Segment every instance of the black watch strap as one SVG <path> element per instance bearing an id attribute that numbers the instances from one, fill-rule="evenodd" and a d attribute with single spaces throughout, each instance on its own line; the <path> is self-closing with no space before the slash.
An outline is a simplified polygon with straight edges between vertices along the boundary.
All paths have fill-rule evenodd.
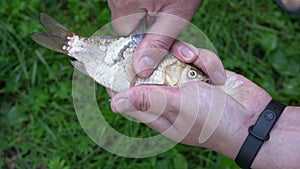
<path id="1" fill-rule="evenodd" d="M 283 111 L 285 107 L 285 105 L 278 102 L 272 99 L 265 109 L 261 114 L 255 124 L 251 126 L 248 128 L 249 134 L 243 144 L 235 160 L 235 161 L 241 168 L 245 169 L 249 169 L 257 154 L 261 147 L 264 142 L 265 141 L 269 139 L 269 134 L 272 128 L 280 116 Z"/>

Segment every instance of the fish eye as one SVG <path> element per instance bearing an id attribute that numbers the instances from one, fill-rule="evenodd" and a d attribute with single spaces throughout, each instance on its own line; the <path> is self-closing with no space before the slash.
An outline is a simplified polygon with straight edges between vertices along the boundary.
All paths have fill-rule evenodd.
<path id="1" fill-rule="evenodd" d="M 187 78 L 193 79 L 197 77 L 197 72 L 194 70 L 189 70 L 187 76 L 189 77 Z"/>

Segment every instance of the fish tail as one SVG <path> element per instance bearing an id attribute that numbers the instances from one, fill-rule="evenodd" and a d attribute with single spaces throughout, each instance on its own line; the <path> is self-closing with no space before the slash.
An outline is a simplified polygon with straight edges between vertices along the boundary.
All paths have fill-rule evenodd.
<path id="1" fill-rule="evenodd" d="M 51 17 L 44 13 L 40 13 L 40 20 L 42 24 L 47 31 L 48 32 L 38 32 L 31 34 L 31 38 L 36 42 L 41 45 L 54 51 L 62 53 L 67 54 L 67 51 L 62 46 L 66 46 L 69 40 L 68 41 L 68 36 L 76 34 L 71 31 L 59 23 Z"/>

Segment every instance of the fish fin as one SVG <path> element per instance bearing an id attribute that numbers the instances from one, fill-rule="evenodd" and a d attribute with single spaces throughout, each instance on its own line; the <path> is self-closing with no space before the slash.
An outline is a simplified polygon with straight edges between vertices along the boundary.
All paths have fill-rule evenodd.
<path id="1" fill-rule="evenodd" d="M 71 31 L 58 22 L 54 19 L 48 15 L 44 13 L 41 13 L 40 16 L 40 20 L 45 29 L 47 30 L 49 34 L 60 37 L 66 37 Z"/>
<path id="2" fill-rule="evenodd" d="M 68 43 L 68 36 L 73 35 L 75 34 L 59 23 L 51 17 L 44 13 L 40 13 L 40 20 L 42 24 L 47 31 L 48 32 L 38 32 L 31 34 L 31 38 L 36 42 L 41 45 L 45 47 L 60 53 L 68 54 L 68 53 L 63 47 L 64 45 L 67 49 Z"/>
<path id="3" fill-rule="evenodd" d="M 58 52 L 62 53 L 67 54 L 67 51 L 63 50 L 62 46 L 63 47 L 66 43 L 67 45 L 67 38 L 64 38 L 53 35 L 48 33 L 40 32 L 35 32 L 37 33 L 32 33 L 31 36 L 32 39 L 39 44 L 45 47 L 55 51 Z"/>
<path id="4" fill-rule="evenodd" d="M 89 75 L 84 66 L 85 65 L 78 61 L 71 61 L 71 64 L 78 70 L 84 74 L 88 76 L 89 76 Z"/>

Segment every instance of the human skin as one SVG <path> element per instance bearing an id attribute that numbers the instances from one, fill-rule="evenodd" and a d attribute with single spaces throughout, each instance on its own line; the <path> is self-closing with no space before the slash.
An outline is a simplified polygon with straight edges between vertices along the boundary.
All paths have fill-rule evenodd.
<path id="1" fill-rule="evenodd" d="M 200 82 L 192 82 L 176 88 L 172 88 L 163 86 L 149 86 L 145 85 L 132 87 L 126 91 L 116 94 L 110 91 L 109 92 L 113 97 L 111 103 L 112 110 L 118 113 L 125 113 L 140 120 L 153 129 L 176 141 L 189 145 L 209 148 L 223 154 L 234 160 L 248 133 L 248 127 L 254 124 L 260 114 L 272 98 L 267 92 L 246 78 L 233 72 L 225 71 L 216 56 L 203 49 L 196 49 L 187 45 L 177 43 L 172 46 L 172 52 L 176 54 L 181 60 L 187 63 L 192 63 L 207 74 L 211 79 L 214 85 L 210 85 Z M 284 111 L 271 132 L 269 140 L 265 142 L 256 157 L 251 168 L 268 168 L 272 169 L 283 168 L 298 168 L 300 165 L 300 146 L 297 145 L 300 141 L 300 108 L 288 106 Z M 112 20 L 138 12 L 143 13 L 143 15 L 137 15 L 136 19 L 123 21 L 113 25 L 116 31 L 121 35 L 127 35 L 135 28 L 146 13 L 150 14 L 149 21 L 153 22 L 156 17 L 155 25 L 164 30 L 171 30 L 179 24 L 179 28 L 172 31 L 172 37 L 176 36 L 184 24 L 168 22 L 168 18 L 160 18 L 159 12 L 169 13 L 185 19 L 189 21 L 202 1 L 196 0 L 187 2 L 185 1 L 173 1 L 169 0 L 161 1 L 139 1 L 121 0 L 123 1 L 110 0 L 109 5 L 112 12 Z M 148 76 L 160 61 L 164 54 L 154 55 L 150 52 L 137 52 L 134 56 L 134 68 L 138 75 L 144 77 Z M 160 48 L 168 50 L 173 42 L 173 38 L 150 34 L 146 36 L 138 47 L 136 51 L 150 51 L 143 49 L 154 48 Z M 207 118 L 210 113 L 222 118 L 214 124 L 216 128 L 210 136 L 203 142 L 198 141 L 201 134 L 206 132 L 202 130 Z M 212 107 L 224 104 L 223 110 L 219 111 L 211 112 Z M 225 102 L 220 102 L 217 98 L 224 98 Z M 286 7 L 292 6 L 296 7 L 290 3 Z"/>
<path id="2" fill-rule="evenodd" d="M 127 35 L 134 30 L 147 13 L 147 20 L 150 22 L 154 22 L 149 32 L 156 32 L 153 34 L 147 34 L 138 46 L 134 55 L 133 66 L 137 74 L 142 77 L 146 77 L 150 75 L 166 54 L 163 52 L 156 53 L 155 50 L 146 50 L 155 48 L 161 51 L 163 50 L 167 52 L 173 43 L 174 39 L 193 16 L 198 7 L 200 6 L 201 0 L 192 0 L 187 3 L 185 0 L 145 0 L 141 1 L 131 0 L 109 0 L 108 3 L 112 13 L 112 19 L 119 21 L 113 23 L 113 27 L 119 35 Z M 216 84 L 223 84 L 225 80 L 225 72 L 223 67 L 215 66 L 207 72 L 211 79 Z M 179 51 L 186 55 L 189 55 L 194 52 L 188 48 L 181 48 Z M 124 17 L 129 15 L 133 16 L 128 18 Z M 163 15 L 165 14 L 171 14 L 169 15 Z"/>
<path id="3" fill-rule="evenodd" d="M 281 2 L 287 9 L 291 11 L 295 11 L 300 8 L 300 0 L 281 0 Z"/>
<path id="4" fill-rule="evenodd" d="M 226 70 L 227 79 L 224 85 L 212 85 L 201 82 L 193 82 L 187 83 L 180 87 L 172 87 L 149 85 L 144 85 L 136 86 L 115 95 L 111 101 L 111 107 L 114 112 L 127 114 L 143 122 L 154 130 L 177 142 L 193 146 L 209 148 L 234 160 L 248 133 L 248 127 L 254 124 L 261 113 L 272 98 L 267 92 L 243 76 Z M 272 130 L 270 134 L 270 139 L 264 143 L 252 164 L 252 168 L 268 168 L 272 169 L 287 168 L 298 168 L 300 165 L 300 129 L 300 108 L 288 106 L 284 111 Z M 210 58 L 214 58 L 212 52 L 204 49 L 198 49 L 197 58 L 188 61 L 197 67 L 201 66 L 202 62 L 211 62 Z M 208 120 L 212 120 L 220 118 L 220 121 L 216 121 L 207 129 L 215 128 L 208 138 L 201 142 L 198 140 L 202 132 L 208 132 L 203 129 L 204 123 Z M 224 105 L 219 109 L 213 109 L 220 105 Z M 183 55 L 176 55 L 183 60 Z M 214 118 L 208 115 L 214 113 Z M 213 118 L 207 120 L 207 117 Z M 200 57 L 202 61 L 199 61 Z"/>

